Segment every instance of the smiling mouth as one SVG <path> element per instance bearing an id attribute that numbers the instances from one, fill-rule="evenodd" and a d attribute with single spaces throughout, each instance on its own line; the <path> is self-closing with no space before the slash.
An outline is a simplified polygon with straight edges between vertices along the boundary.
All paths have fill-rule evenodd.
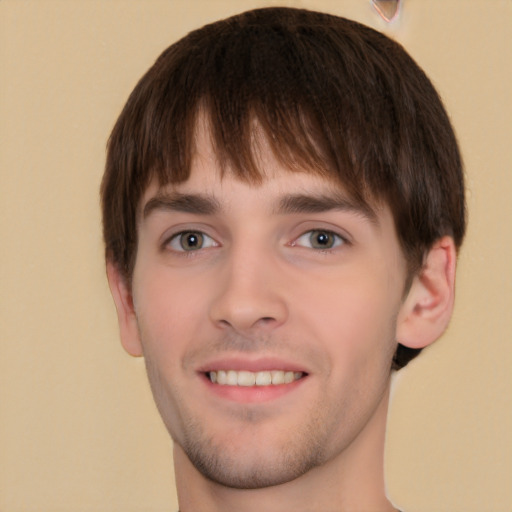
<path id="1" fill-rule="evenodd" d="M 303 378 L 307 375 L 303 372 L 299 372 L 278 370 L 253 372 L 247 371 L 223 370 L 206 372 L 207 378 L 214 384 L 226 386 L 240 386 L 244 387 L 259 386 L 274 386 L 288 384 Z"/>

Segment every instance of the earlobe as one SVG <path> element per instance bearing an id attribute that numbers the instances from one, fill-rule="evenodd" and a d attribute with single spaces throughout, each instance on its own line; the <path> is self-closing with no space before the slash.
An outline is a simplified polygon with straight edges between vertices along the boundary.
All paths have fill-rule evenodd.
<path id="1" fill-rule="evenodd" d="M 132 294 L 126 281 L 115 264 L 111 262 L 107 262 L 106 267 L 108 282 L 115 304 L 117 312 L 121 341 L 124 348 L 130 355 L 137 357 L 142 355 L 142 348 L 137 323 Z"/>
<path id="2" fill-rule="evenodd" d="M 401 344 L 410 348 L 420 349 L 429 345 L 438 339 L 446 329 L 452 314 L 454 302 L 455 273 L 456 261 L 456 249 L 452 238 L 447 236 L 437 241 L 429 251 L 422 267 L 418 274 L 414 278 L 410 290 L 402 306 L 397 323 L 397 339 Z"/>

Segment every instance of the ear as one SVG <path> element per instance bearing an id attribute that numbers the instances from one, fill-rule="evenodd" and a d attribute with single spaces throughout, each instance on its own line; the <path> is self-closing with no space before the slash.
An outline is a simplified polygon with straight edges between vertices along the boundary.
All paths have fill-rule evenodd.
<path id="1" fill-rule="evenodd" d="M 124 348 L 130 355 L 137 357 L 142 355 L 142 348 L 135 312 L 131 290 L 128 284 L 116 265 L 108 261 L 106 265 L 107 276 L 109 285 L 115 304 L 117 312 L 121 341 Z"/>
<path id="2" fill-rule="evenodd" d="M 397 339 L 399 343 L 410 348 L 419 349 L 426 347 L 438 339 L 446 329 L 452 314 L 454 302 L 455 269 L 456 265 L 456 249 L 452 238 L 447 236 L 437 241 L 427 254 L 423 265 L 418 274 L 414 277 L 412 285 L 399 313 L 397 324 Z"/>

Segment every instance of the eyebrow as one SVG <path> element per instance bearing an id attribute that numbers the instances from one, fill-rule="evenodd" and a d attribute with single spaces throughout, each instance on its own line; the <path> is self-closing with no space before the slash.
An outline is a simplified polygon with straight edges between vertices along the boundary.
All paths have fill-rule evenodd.
<path id="1" fill-rule="evenodd" d="M 361 216 L 369 221 L 373 224 L 378 224 L 378 220 L 376 212 L 367 204 L 360 202 L 356 202 L 339 193 L 327 194 L 314 195 L 304 194 L 288 195 L 282 198 L 275 213 L 283 214 L 304 213 L 320 213 L 330 211 L 338 211 L 351 212 Z"/>
<path id="2" fill-rule="evenodd" d="M 338 211 L 351 212 L 361 216 L 373 224 L 378 224 L 377 214 L 369 205 L 351 200 L 341 193 L 331 194 L 289 194 L 280 199 L 277 206 L 273 211 L 274 214 L 319 213 L 331 211 Z M 168 211 L 188 213 L 200 215 L 213 215 L 221 212 L 221 205 L 216 198 L 202 194 L 187 194 L 176 192 L 160 192 L 145 204 L 142 216 L 144 220 L 155 211 Z"/>
<path id="3" fill-rule="evenodd" d="M 212 215 L 216 213 L 220 210 L 220 206 L 218 202 L 215 198 L 209 196 L 198 194 L 185 194 L 176 192 L 170 193 L 159 193 L 148 201 L 145 205 L 143 211 L 143 219 L 147 218 L 150 214 L 157 210 L 189 213 L 201 215 Z"/>

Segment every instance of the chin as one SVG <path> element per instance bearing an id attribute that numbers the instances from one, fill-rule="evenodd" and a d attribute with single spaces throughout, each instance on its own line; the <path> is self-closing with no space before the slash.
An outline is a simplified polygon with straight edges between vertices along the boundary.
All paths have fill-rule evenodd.
<path id="1" fill-rule="evenodd" d="M 312 432 L 296 430 L 284 440 L 275 438 L 270 440 L 268 436 L 256 436 L 251 440 L 247 437 L 235 441 L 233 436 L 227 435 L 221 441 L 206 434 L 200 425 L 188 425 L 183 443 L 178 443 L 196 469 L 208 480 L 226 487 L 238 489 L 256 489 L 270 487 L 286 483 L 296 479 L 325 461 L 317 438 L 318 432 L 313 437 Z"/>
<path id="2" fill-rule="evenodd" d="M 186 450 L 187 456 L 198 471 L 207 479 L 222 486 L 237 489 L 260 489 L 284 484 L 300 477 L 321 463 L 316 454 L 303 454 L 274 453 L 270 456 L 266 457 L 259 454 L 252 457 L 248 455 L 244 457 L 239 455 L 235 458 L 226 454 L 221 454 L 213 450 L 208 451 L 197 447 Z"/>

